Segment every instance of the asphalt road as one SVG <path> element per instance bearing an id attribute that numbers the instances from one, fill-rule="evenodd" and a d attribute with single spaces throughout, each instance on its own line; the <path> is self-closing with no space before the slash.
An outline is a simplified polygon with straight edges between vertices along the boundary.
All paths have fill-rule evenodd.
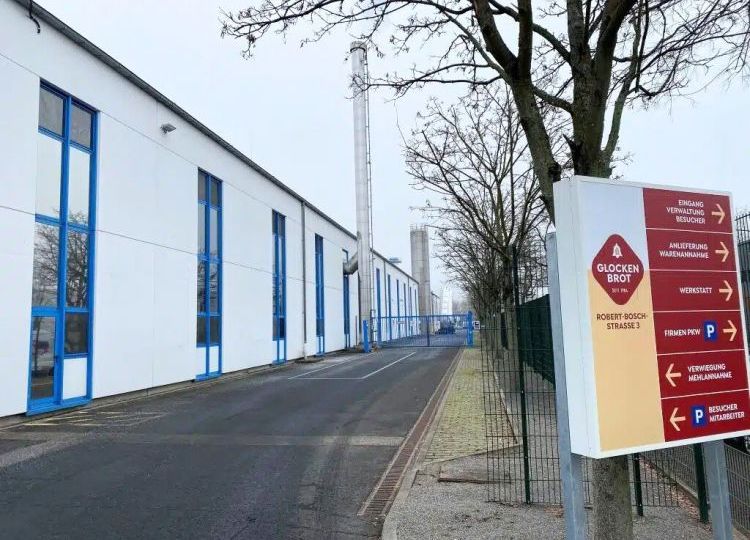
<path id="1" fill-rule="evenodd" d="M 391 349 L 376 353 L 333 357 L 316 364 L 296 365 L 272 372 L 152 398 L 95 409 L 85 409 L 0 431 L 0 535 L 3 539 L 54 538 L 192 538 L 313 539 L 378 537 L 381 525 L 356 516 L 451 363 L 457 349 Z"/>

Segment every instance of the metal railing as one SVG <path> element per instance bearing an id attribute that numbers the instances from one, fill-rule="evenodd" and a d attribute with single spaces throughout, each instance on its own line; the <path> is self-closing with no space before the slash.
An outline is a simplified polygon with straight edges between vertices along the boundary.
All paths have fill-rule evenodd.
<path id="1" fill-rule="evenodd" d="M 473 314 L 469 313 L 450 315 L 398 316 L 375 318 L 370 321 L 374 334 L 373 342 L 380 347 L 460 347 L 473 345 Z"/>

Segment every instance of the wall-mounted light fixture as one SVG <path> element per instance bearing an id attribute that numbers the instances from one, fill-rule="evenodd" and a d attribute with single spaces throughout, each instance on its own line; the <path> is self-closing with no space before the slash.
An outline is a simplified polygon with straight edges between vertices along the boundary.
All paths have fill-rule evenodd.
<path id="1" fill-rule="evenodd" d="M 171 132 L 177 129 L 173 124 L 169 123 L 165 123 L 161 125 L 161 130 L 166 134 Z"/>

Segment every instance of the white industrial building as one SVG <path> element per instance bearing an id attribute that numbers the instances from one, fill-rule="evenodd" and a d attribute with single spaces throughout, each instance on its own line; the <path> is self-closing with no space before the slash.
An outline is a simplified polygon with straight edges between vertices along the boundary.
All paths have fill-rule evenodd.
<path id="1" fill-rule="evenodd" d="M 4 106 L 0 119 L 0 179 L 0 282 L 4 286 L 0 309 L 0 416 L 42 412 L 83 404 L 97 398 L 195 380 L 354 346 L 359 342 L 358 272 L 346 278 L 342 263 L 357 250 L 356 237 L 80 35 L 37 5 L 32 13 L 42 27 L 38 34 L 26 2 L 0 0 L 0 94 Z M 418 282 L 374 252 L 373 312 L 377 315 L 418 315 Z"/>

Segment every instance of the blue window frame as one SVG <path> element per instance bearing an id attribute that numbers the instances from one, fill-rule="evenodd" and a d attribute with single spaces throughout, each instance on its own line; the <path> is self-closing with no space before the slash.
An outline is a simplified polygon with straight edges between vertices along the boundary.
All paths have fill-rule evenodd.
<path id="1" fill-rule="evenodd" d="M 376 295 L 377 317 L 377 339 L 378 341 L 382 340 L 381 325 L 382 314 L 381 313 L 381 276 L 379 267 L 376 271 Z"/>
<path id="2" fill-rule="evenodd" d="M 345 348 L 351 348 L 350 325 L 350 281 L 349 276 L 345 272 L 343 275 L 343 319 L 345 343 Z M 347 262 L 349 258 L 348 250 L 343 250 L 343 261 Z"/>
<path id="3" fill-rule="evenodd" d="M 274 260 L 273 265 L 273 339 L 276 345 L 276 356 L 275 363 L 284 363 L 287 358 L 286 329 L 286 248 L 285 225 L 285 216 L 276 211 L 272 211 L 272 229 Z"/>
<path id="4" fill-rule="evenodd" d="M 411 286 L 408 289 L 409 292 L 408 297 L 408 304 L 406 308 L 407 320 L 408 320 L 407 329 L 407 334 L 410 335 L 412 334 L 413 316 L 412 307 Z M 407 298 L 406 293 L 405 289 L 405 298 Z"/>
<path id="5" fill-rule="evenodd" d="M 407 306 L 407 286 L 405 282 L 403 285 L 403 297 L 402 295 L 404 306 L 403 310 L 405 318 L 404 328 L 405 334 L 406 332 L 408 336 L 408 326 L 407 322 L 408 320 L 407 315 L 408 317 Z"/>
<path id="6" fill-rule="evenodd" d="M 198 170 L 198 239 L 197 308 L 196 341 L 197 347 L 205 349 L 205 371 L 196 376 L 196 381 L 221 375 L 222 370 L 221 338 L 222 292 L 222 185 L 220 180 L 205 172 Z"/>
<path id="7" fill-rule="evenodd" d="M 317 348 L 317 354 L 321 355 L 325 353 L 325 336 L 324 277 L 324 263 L 323 240 L 322 236 L 315 234 L 315 267 L 316 289 L 316 326 Z"/>
<path id="8" fill-rule="evenodd" d="M 389 273 L 387 276 L 387 308 L 388 330 L 388 339 L 391 340 L 392 338 L 392 305 L 391 276 Z"/>
<path id="9" fill-rule="evenodd" d="M 397 315 L 396 319 L 397 331 L 397 337 L 400 338 L 401 336 L 401 315 L 400 292 L 400 283 L 398 279 L 396 279 L 396 299 Z"/>
<path id="10" fill-rule="evenodd" d="M 64 92 L 43 82 L 40 86 L 37 149 L 37 164 L 30 348 L 27 413 L 34 414 L 86 403 L 91 399 L 92 348 L 94 269 L 97 138 L 98 118 L 95 110 Z M 66 366 L 71 367 L 73 363 L 78 363 L 77 375 L 86 377 L 84 395 L 64 397 L 63 376 Z M 85 375 L 80 369 L 80 363 L 85 363 Z"/>

